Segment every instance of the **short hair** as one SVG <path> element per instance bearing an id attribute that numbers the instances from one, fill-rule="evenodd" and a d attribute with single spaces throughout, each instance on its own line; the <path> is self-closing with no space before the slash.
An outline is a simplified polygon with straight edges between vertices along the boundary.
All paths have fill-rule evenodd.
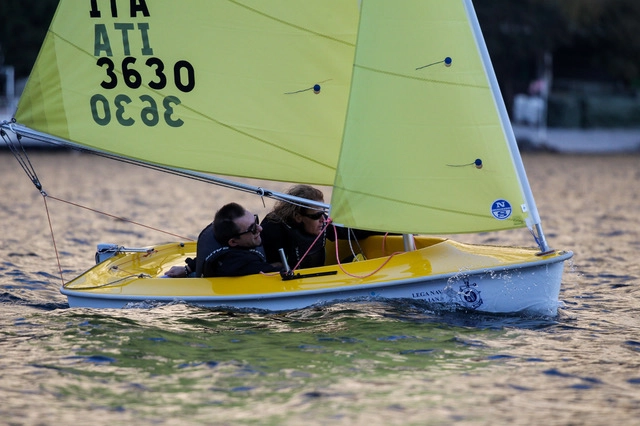
<path id="1" fill-rule="evenodd" d="M 274 215 L 274 219 L 287 223 L 291 226 L 294 222 L 294 217 L 295 213 L 301 213 L 303 209 L 308 207 L 299 204 L 293 203 L 290 201 L 278 201 L 275 205 L 273 211 Z M 324 197 L 322 191 L 309 185 L 302 184 L 291 187 L 287 192 L 288 195 L 320 202 L 324 201 Z"/>
<path id="2" fill-rule="evenodd" d="M 216 240 L 223 245 L 228 245 L 228 241 L 238 235 L 240 231 L 238 225 L 233 221 L 245 215 L 246 211 L 241 205 L 232 202 L 225 205 L 216 212 L 213 223 L 214 233 Z"/>

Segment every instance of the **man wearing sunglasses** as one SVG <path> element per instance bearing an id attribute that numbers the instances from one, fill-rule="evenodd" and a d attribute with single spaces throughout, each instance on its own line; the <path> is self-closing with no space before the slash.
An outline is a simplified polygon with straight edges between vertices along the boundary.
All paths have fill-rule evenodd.
<path id="1" fill-rule="evenodd" d="M 186 267 L 173 267 L 165 274 L 170 277 L 194 276 L 199 277 L 241 276 L 266 272 L 277 272 L 281 270 L 283 265 L 279 262 L 267 263 L 260 233 L 263 229 L 260 225 L 258 216 L 247 211 L 240 205 L 236 203 L 229 203 L 221 208 L 216 214 L 213 222 L 202 231 L 198 237 L 196 259 L 187 259 Z M 195 270 L 195 274 L 191 273 Z"/>

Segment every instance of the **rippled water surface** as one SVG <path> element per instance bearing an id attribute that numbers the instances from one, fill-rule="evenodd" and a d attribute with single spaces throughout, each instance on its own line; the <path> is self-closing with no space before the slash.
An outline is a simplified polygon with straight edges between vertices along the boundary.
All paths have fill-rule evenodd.
<path id="1" fill-rule="evenodd" d="M 92 265 L 96 244 L 103 241 L 138 247 L 176 239 L 156 229 L 193 239 L 221 204 L 236 199 L 263 216 L 273 204 L 233 191 L 87 155 L 68 152 L 36 152 L 29 155 L 48 196 L 45 200 L 10 154 L 0 153 L 2 184 L 0 204 L 0 422 L 17 425 L 78 424 L 105 425 L 121 424 L 160 425 L 189 424 L 356 424 L 360 425 L 421 424 L 491 425 L 496 424 L 637 424 L 640 414 L 640 261 L 640 155 L 576 156 L 528 153 L 523 157 L 551 246 L 575 251 L 575 258 L 566 267 L 561 298 L 563 303 L 557 318 L 534 318 L 435 311 L 432 306 L 400 302 L 356 301 L 281 313 L 211 310 L 180 304 L 156 306 L 140 305 L 122 310 L 70 309 L 59 291 L 62 278 L 67 281 Z M 458 237 L 462 241 L 530 245 L 526 231 Z M 60 261 L 58 267 L 51 232 L 52 228 Z M 149 226 L 134 226 L 119 217 Z"/>

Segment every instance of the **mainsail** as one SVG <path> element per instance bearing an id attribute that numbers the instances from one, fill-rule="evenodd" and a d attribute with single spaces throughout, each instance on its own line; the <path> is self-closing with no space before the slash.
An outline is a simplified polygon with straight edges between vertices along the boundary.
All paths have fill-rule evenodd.
<path id="1" fill-rule="evenodd" d="M 83 2 L 63 0 L 59 6 L 15 116 L 19 124 L 97 150 L 158 165 L 232 176 L 250 177 L 271 180 L 329 185 L 333 182 L 343 127 L 352 68 L 358 13 L 356 0 L 264 1 L 260 0 L 108 1 Z"/>
<path id="2" fill-rule="evenodd" d="M 489 79 L 491 64 L 482 55 L 473 28 L 475 18 L 470 1 L 404 0 L 400 3 L 373 0 L 362 2 L 351 93 L 343 141 L 333 193 L 331 214 L 335 221 L 358 228 L 417 233 L 457 233 L 491 231 L 525 226 L 529 213 L 507 137 L 509 123 L 504 123 L 498 111 L 502 98 L 492 89 Z"/>
<path id="3" fill-rule="evenodd" d="M 102 152 L 160 166 L 221 175 L 332 186 L 331 215 L 336 223 L 357 228 L 401 233 L 450 234 L 539 226 L 539 219 L 473 8 L 470 0 L 305 0 L 184 0 L 179 3 L 155 0 L 87 2 L 61 1 L 15 116 L 19 124 Z"/>

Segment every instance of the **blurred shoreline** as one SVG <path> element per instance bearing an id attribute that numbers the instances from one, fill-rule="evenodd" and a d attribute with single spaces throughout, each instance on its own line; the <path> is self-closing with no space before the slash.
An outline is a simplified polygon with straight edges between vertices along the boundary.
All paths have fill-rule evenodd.
<path id="1" fill-rule="evenodd" d="M 591 128 L 587 129 L 573 128 L 546 128 L 514 124 L 513 128 L 515 136 L 521 151 L 544 151 L 571 154 L 598 154 L 640 152 L 640 128 Z"/>
<path id="2" fill-rule="evenodd" d="M 572 154 L 598 154 L 640 152 L 640 128 L 588 128 L 590 129 L 544 127 L 532 125 L 512 124 L 513 129 L 520 151 L 539 151 Z M 71 148 L 41 141 L 26 137 L 22 138 L 22 146 L 42 150 L 65 150 Z M 0 122 L 11 121 L 13 117 L 13 111 L 9 108 L 0 108 Z M 0 143 L 0 150 L 8 150 L 7 143 Z"/>

